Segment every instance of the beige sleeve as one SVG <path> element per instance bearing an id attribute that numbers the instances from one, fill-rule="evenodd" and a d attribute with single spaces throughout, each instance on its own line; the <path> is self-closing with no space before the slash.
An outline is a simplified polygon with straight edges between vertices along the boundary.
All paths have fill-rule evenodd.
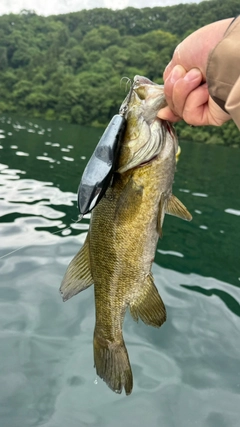
<path id="1" fill-rule="evenodd" d="M 227 30 L 222 40 L 217 45 L 210 55 L 207 70 L 207 81 L 210 95 L 217 104 L 224 110 L 228 112 L 240 130 L 240 17 L 237 17 L 232 23 Z"/>

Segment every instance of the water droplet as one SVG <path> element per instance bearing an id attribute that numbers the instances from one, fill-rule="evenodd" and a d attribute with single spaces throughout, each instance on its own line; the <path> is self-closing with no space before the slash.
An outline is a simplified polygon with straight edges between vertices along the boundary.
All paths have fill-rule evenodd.
<path id="1" fill-rule="evenodd" d="M 96 384 L 97 386 L 98 382 L 97 376 L 95 380 L 94 379 L 94 384 Z"/>

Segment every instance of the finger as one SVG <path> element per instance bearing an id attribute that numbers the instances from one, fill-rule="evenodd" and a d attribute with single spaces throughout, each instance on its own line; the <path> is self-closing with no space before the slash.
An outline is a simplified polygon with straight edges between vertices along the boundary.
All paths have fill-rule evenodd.
<path id="1" fill-rule="evenodd" d="M 160 118 L 160 119 L 169 121 L 170 122 L 176 122 L 181 120 L 181 118 L 180 117 L 175 115 L 169 107 L 168 106 L 163 108 L 158 112 L 157 116 Z"/>
<path id="2" fill-rule="evenodd" d="M 164 83 L 165 81 L 169 76 L 172 71 L 173 67 L 174 67 L 173 62 L 173 61 L 172 59 L 166 67 L 163 73 L 163 77 Z"/>
<path id="3" fill-rule="evenodd" d="M 204 85 L 199 86 L 191 92 L 185 102 L 183 114 L 183 118 L 186 123 L 196 126 L 207 125 L 209 124 L 206 118 L 206 112 L 208 107 L 209 95 L 207 84 L 202 84 Z"/>
<path id="4" fill-rule="evenodd" d="M 173 112 L 180 117 L 183 117 L 183 111 L 185 107 L 185 103 L 190 93 L 196 89 L 201 83 L 203 78 L 201 71 L 196 68 L 192 68 L 189 72 L 185 74 L 184 78 L 181 78 L 173 84 L 172 95 L 172 100 L 171 98 Z"/>
<path id="5" fill-rule="evenodd" d="M 175 48 L 175 50 L 173 54 L 172 59 L 166 67 L 164 71 L 163 76 L 164 81 L 167 79 L 173 70 L 174 67 L 181 64 L 180 55 L 180 51 L 182 42 Z"/>
<path id="6" fill-rule="evenodd" d="M 186 74 L 186 71 L 182 66 L 178 65 L 176 66 L 175 66 L 170 74 L 166 80 L 164 84 L 164 90 L 166 101 L 170 109 L 174 112 L 175 112 L 173 97 L 174 89 L 176 82 L 183 78 Z"/>
<path id="7" fill-rule="evenodd" d="M 211 125 L 219 126 L 230 119 L 230 116 L 221 109 L 212 99 L 209 95 L 207 84 L 199 86 L 195 91 L 191 92 L 185 104 L 183 115 L 184 120 L 188 123 L 196 126 Z"/>

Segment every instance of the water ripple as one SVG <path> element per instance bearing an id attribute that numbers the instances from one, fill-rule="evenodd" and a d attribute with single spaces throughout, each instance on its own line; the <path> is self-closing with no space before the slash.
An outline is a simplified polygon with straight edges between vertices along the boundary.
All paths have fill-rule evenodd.
<path id="1" fill-rule="evenodd" d="M 166 251 L 159 249 L 157 251 L 162 254 L 165 255 L 171 255 L 183 258 L 184 256 L 184 255 L 178 252 L 174 251 Z"/>
<path id="2" fill-rule="evenodd" d="M 240 216 L 240 210 L 232 209 L 228 208 L 230 209 L 225 209 L 225 212 L 233 215 Z"/>
<path id="3" fill-rule="evenodd" d="M 77 218 L 76 191 L 83 168 L 89 156 L 97 131 L 92 139 L 89 129 L 80 139 L 80 127 L 63 127 L 59 133 L 59 124 L 12 118 L 5 115 L 0 118 L 1 126 L 5 131 L 6 138 L 1 140 L 0 189 L 0 230 L 1 236 L 0 259 L 0 373 L 1 425 L 6 426 L 26 426 L 63 427 L 68 426 L 119 427 L 123 425 L 137 427 L 152 426 L 177 427 L 239 427 L 239 398 L 240 386 L 239 363 L 240 346 L 239 335 L 240 300 L 239 293 L 239 244 L 237 239 L 239 208 L 235 189 L 229 197 L 235 177 L 231 176 L 225 185 L 211 175 L 216 163 L 216 175 L 219 179 L 219 149 L 213 148 L 213 160 L 207 179 L 200 169 L 212 148 L 198 145 L 194 155 L 194 143 L 189 144 L 186 154 L 187 160 L 181 159 L 175 185 L 190 211 L 198 213 L 190 224 L 168 216 L 164 225 L 164 234 L 156 258 L 159 264 L 153 263 L 154 280 L 167 309 L 167 320 L 160 329 L 148 327 L 141 322 L 135 323 L 128 312 L 124 324 L 124 337 L 132 366 L 134 378 L 133 394 L 129 398 L 112 393 L 100 378 L 95 385 L 96 373 L 94 368 L 92 343 L 95 317 L 93 286 L 63 304 L 58 290 L 68 264 L 84 242 L 89 225 L 89 214 L 78 224 L 72 220 Z M 75 163 L 61 160 L 66 149 L 70 150 Z M 238 159 L 235 149 L 230 164 Z M 43 134 L 29 133 L 28 129 L 38 130 Z M 20 158 L 18 152 L 30 154 Z M 75 136 L 67 146 L 70 134 Z M 51 131 L 52 137 L 41 135 Z M 225 167 L 222 173 L 228 173 L 230 169 Z M 227 150 L 222 155 L 225 162 Z M 9 130 L 13 136 L 6 137 Z"/>

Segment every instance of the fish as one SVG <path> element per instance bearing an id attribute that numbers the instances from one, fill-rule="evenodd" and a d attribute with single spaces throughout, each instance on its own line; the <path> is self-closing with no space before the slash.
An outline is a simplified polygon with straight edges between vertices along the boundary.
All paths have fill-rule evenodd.
<path id="1" fill-rule="evenodd" d="M 177 137 L 171 124 L 157 117 L 158 111 L 166 105 L 163 86 L 155 83 L 143 76 L 134 76 L 131 98 L 126 97 L 119 110 L 126 108 L 126 129 L 121 141 L 112 181 L 99 202 L 92 210 L 89 229 L 83 246 L 70 263 L 67 269 L 60 288 L 63 302 L 94 284 L 95 304 L 95 325 L 93 341 L 94 365 L 98 376 L 103 379 L 111 390 L 120 394 L 124 389 L 126 395 L 130 395 L 133 388 L 133 375 L 122 331 L 125 314 L 128 308 L 135 322 L 140 319 L 147 325 L 159 327 L 166 321 L 166 308 L 156 287 L 151 269 L 158 241 L 162 236 L 162 230 L 165 214 L 173 215 L 189 221 L 193 218 L 185 206 L 171 193 L 176 165 L 176 155 L 178 151 Z"/>

